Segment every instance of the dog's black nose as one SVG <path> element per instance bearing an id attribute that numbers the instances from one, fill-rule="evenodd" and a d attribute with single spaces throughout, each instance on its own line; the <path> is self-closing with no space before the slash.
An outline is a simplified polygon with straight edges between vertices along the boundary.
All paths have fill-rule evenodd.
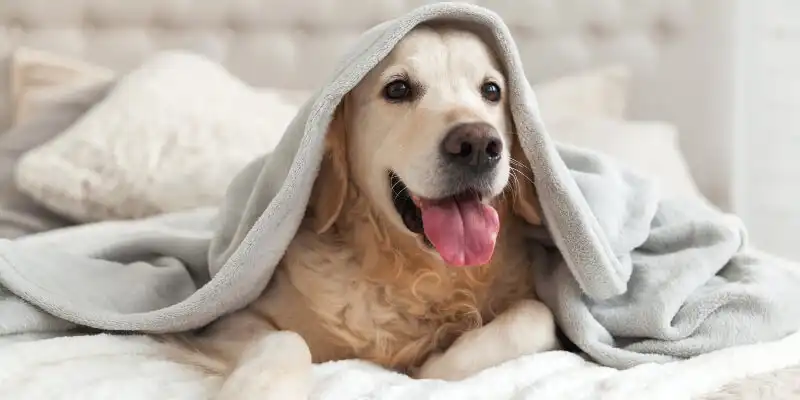
<path id="1" fill-rule="evenodd" d="M 465 123 L 454 126 L 446 135 L 441 144 L 441 151 L 445 160 L 459 166 L 469 168 L 476 172 L 484 172 L 496 166 L 501 157 L 503 146 L 502 141 L 497 132 L 491 125 L 481 122 L 476 123 Z"/>

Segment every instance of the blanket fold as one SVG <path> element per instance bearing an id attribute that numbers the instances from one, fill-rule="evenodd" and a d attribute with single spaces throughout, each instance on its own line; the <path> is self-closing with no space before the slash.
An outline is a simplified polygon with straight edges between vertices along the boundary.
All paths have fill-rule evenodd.
<path id="1" fill-rule="evenodd" d="M 253 301 L 269 283 L 272 273 L 301 223 L 323 155 L 325 134 L 337 104 L 415 25 L 436 20 L 457 21 L 481 34 L 499 55 L 507 76 L 510 105 L 518 139 L 530 164 L 546 227 L 530 227 L 530 246 L 534 251 L 537 294 L 553 310 L 564 333 L 596 362 L 618 368 L 690 357 L 723 347 L 781 339 L 800 327 L 800 266 L 748 249 L 745 229 L 737 218 L 723 214 L 699 199 L 674 199 L 660 192 L 655 184 L 603 155 L 554 143 L 548 135 L 533 92 L 525 76 L 517 49 L 506 25 L 495 13 L 480 7 L 457 3 L 438 3 L 422 7 L 368 30 L 342 59 L 325 85 L 302 107 L 274 151 L 253 161 L 232 181 L 220 210 L 204 209 L 132 221 L 105 222 L 57 230 L 0 243 L 0 335 L 36 331 L 63 331 L 78 325 L 111 331 L 174 332 L 198 328 Z"/>

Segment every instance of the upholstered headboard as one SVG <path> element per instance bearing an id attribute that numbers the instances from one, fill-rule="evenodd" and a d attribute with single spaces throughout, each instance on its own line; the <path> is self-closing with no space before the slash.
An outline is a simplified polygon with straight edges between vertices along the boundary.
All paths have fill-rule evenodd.
<path id="1" fill-rule="evenodd" d="M 630 118 L 667 120 L 681 129 L 681 144 L 701 190 L 719 206 L 729 209 L 731 146 L 734 124 L 734 8 L 728 0 L 487 0 L 475 2 L 501 13 L 514 33 L 531 81 L 558 76 L 595 66 L 623 61 L 634 69 Z M 16 46 L 23 45 L 83 58 L 125 72 L 157 49 L 188 48 L 217 59 L 245 80 L 256 85 L 295 88 L 311 88 L 329 72 L 335 59 L 359 33 L 374 24 L 427 2 L 414 0 L 5 0 L 0 1 L 0 53 L 5 59 Z M 8 124 L 7 70 L 0 77 L 0 124 Z"/>

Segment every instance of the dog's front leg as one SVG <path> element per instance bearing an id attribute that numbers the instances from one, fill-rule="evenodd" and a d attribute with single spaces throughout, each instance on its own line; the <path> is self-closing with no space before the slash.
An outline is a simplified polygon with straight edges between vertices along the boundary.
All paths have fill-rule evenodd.
<path id="1" fill-rule="evenodd" d="M 541 302 L 534 300 L 523 300 L 513 306 L 490 323 L 478 329 L 465 333 L 449 348 L 443 353 L 432 355 L 422 366 L 416 375 L 417 378 L 426 379 L 461 380 L 485 369 L 522 356 L 559 348 L 554 318 L 550 310 Z"/>
<path id="2" fill-rule="evenodd" d="M 241 355 L 236 366 L 224 382 L 222 388 L 214 400 L 306 400 L 310 393 L 312 360 L 309 348 L 301 336 L 293 332 L 275 331 L 267 334 L 250 345 Z"/>

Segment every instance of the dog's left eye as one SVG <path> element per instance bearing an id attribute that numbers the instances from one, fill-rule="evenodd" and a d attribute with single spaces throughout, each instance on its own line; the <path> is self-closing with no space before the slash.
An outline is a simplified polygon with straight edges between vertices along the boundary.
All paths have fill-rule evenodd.
<path id="1" fill-rule="evenodd" d="M 482 97 L 488 101 L 492 102 L 496 102 L 500 101 L 501 97 L 501 90 L 498 84 L 491 82 L 485 82 L 481 87 L 481 93 Z"/>

